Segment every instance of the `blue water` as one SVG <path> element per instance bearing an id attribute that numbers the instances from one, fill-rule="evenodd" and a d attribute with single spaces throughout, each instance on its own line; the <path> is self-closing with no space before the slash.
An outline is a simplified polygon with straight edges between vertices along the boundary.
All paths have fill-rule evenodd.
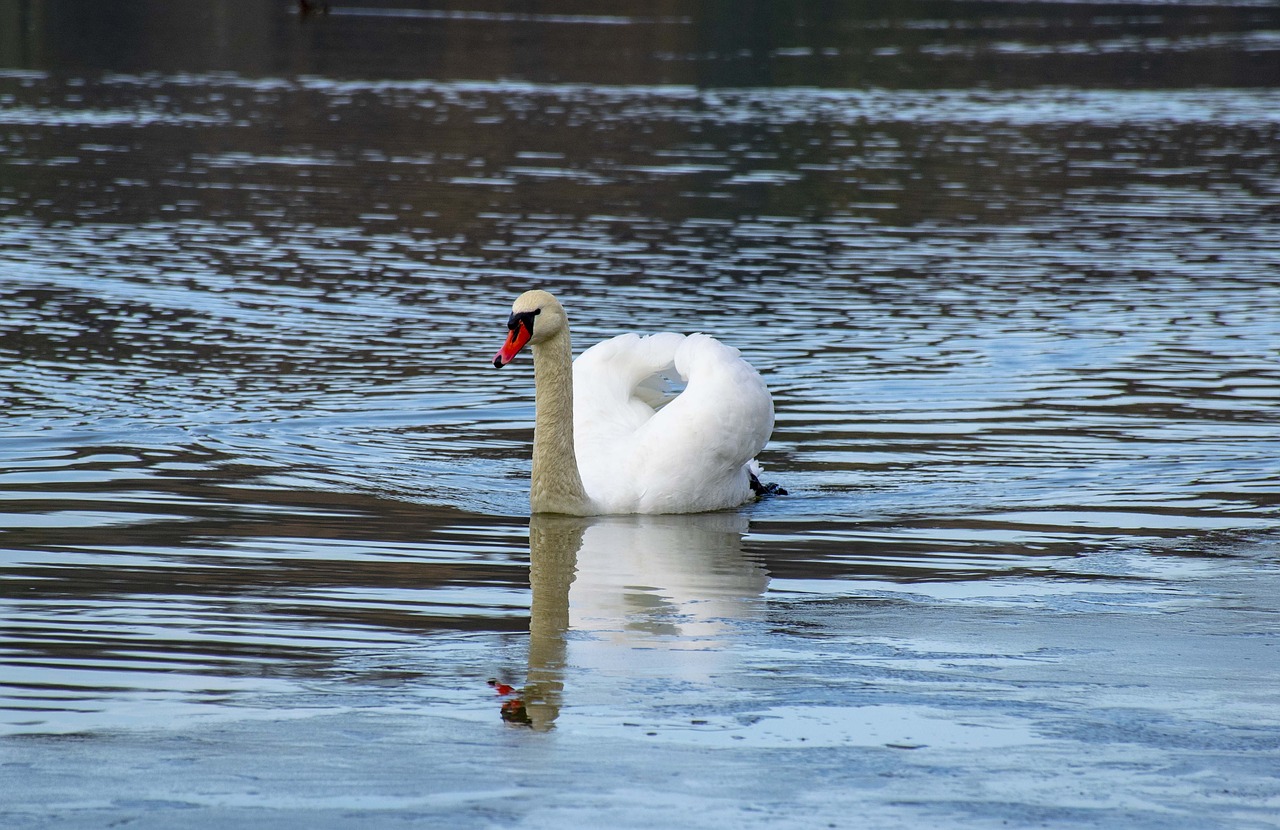
<path id="1" fill-rule="evenodd" d="M 1274 244 L 1280 175 L 1280 21 L 1272 5 L 909 4 L 896 10 L 622 5 L 611 11 L 345 6 L 301 17 L 295 7 L 146 3 L 86 10 L 73 4 L 0 2 L 0 605 L 0 824 L 21 827 L 197 825 L 439 821 L 459 826 L 842 826 L 855 815 L 876 826 L 1274 826 L 1280 741 L 1276 542 L 1280 511 L 1280 253 Z M 772 387 L 779 420 L 761 463 L 791 494 L 713 516 L 529 521 L 526 495 L 534 393 L 528 364 L 491 369 L 512 297 L 533 285 L 553 289 L 568 308 L 578 349 L 621 331 L 706 331 L 741 349 Z"/>

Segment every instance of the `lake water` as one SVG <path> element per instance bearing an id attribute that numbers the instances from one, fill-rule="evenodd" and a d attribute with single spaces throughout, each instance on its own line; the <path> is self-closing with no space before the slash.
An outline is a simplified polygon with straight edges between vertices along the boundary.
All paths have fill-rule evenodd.
<path id="1" fill-rule="evenodd" d="M 304 16 L 292 4 L 0 2 L 0 793 L 3 827 L 350 826 L 567 827 L 1280 826 L 1280 10 L 1272 3 L 625 3 L 399 8 L 358 3 Z M 511 299 L 535 285 L 553 289 L 568 307 L 578 348 L 621 331 L 706 331 L 741 349 L 774 391 L 778 426 L 761 462 L 791 493 L 718 515 L 581 520 L 527 515 L 533 388 L 528 360 L 493 371 Z"/>

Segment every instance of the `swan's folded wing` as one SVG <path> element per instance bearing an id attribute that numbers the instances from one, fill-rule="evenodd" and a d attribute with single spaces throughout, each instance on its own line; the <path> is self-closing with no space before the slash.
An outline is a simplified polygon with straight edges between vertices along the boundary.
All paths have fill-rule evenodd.
<path id="1" fill-rule="evenodd" d="M 663 333 L 642 337 L 635 334 L 622 335 L 592 346 L 574 361 L 574 413 L 575 447 L 580 474 L 588 494 L 602 509 L 611 512 L 632 512 L 635 508 L 637 492 L 633 473 L 634 435 L 654 416 L 657 393 L 656 378 L 664 373 L 675 374 L 674 363 L 676 351 L 685 338 L 678 334 Z"/>
<path id="2" fill-rule="evenodd" d="M 584 352 L 574 361 L 575 430 L 614 436 L 632 433 L 650 419 L 662 397 L 660 378 L 664 373 L 675 374 L 675 355 L 686 336 L 672 333 L 660 333 L 642 337 L 635 334 L 622 335 L 599 343 Z"/>
<path id="3" fill-rule="evenodd" d="M 682 343 L 675 357 L 675 370 L 688 381 L 685 391 L 637 430 L 635 437 L 636 476 L 639 481 L 650 480 L 656 493 L 661 481 L 673 501 L 682 499 L 689 504 L 727 506 L 745 501 L 751 493 L 745 467 L 765 446 L 772 431 L 774 419 L 772 399 L 760 375 L 740 357 L 738 351 L 704 335 L 691 335 Z M 680 487 L 670 488 L 671 480 L 679 480 Z"/>
<path id="4" fill-rule="evenodd" d="M 731 348 L 706 335 L 660 334 L 646 336 L 625 335 L 605 341 L 584 352 L 574 363 L 575 445 L 584 486 L 593 501 L 610 510 L 644 512 L 689 512 L 733 506 L 750 499 L 751 493 L 745 466 L 766 445 L 773 426 L 773 400 L 758 373 Z M 664 374 L 686 382 L 685 390 L 661 408 L 655 409 L 653 378 Z"/>

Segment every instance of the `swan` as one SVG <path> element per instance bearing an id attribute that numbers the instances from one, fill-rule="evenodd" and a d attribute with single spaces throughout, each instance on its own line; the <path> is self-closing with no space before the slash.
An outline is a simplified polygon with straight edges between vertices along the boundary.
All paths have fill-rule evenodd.
<path id="1" fill-rule="evenodd" d="M 520 295 L 512 305 L 506 342 L 492 360 L 496 369 L 505 366 L 528 344 L 532 344 L 535 386 L 535 419 L 530 496 L 531 512 L 577 515 L 695 513 L 739 506 L 761 493 L 785 493 L 775 485 L 760 485 L 755 458 L 771 436 L 774 420 L 772 397 L 759 374 L 733 349 L 704 334 L 624 334 L 592 346 L 573 361 L 568 320 L 560 301 L 544 290 L 531 290 Z M 687 388 L 667 402 L 660 386 L 665 374 L 681 379 Z"/>

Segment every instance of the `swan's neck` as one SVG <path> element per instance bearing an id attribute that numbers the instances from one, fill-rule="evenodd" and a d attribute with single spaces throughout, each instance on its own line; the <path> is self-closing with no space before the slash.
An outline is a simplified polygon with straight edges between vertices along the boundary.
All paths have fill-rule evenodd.
<path id="1" fill-rule="evenodd" d="M 530 497 L 532 511 L 581 515 L 591 512 L 579 471 L 574 446 L 573 415 L 572 358 L 568 327 L 533 348 L 536 406 Z"/>

